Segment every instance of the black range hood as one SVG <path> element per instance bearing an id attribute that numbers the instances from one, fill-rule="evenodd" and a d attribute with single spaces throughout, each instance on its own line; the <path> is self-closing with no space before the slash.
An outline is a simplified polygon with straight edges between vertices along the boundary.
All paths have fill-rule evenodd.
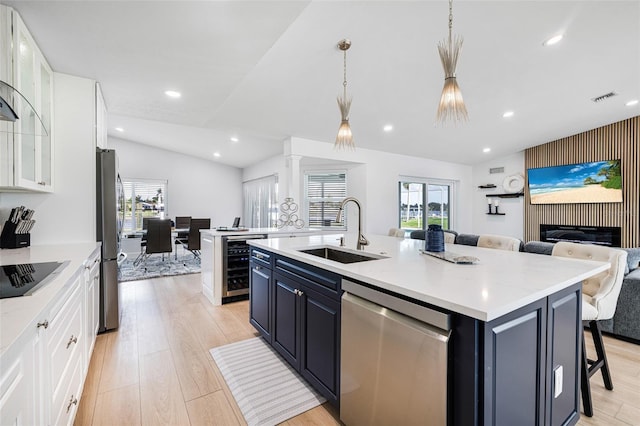
<path id="1" fill-rule="evenodd" d="M 5 121 L 9 121 L 14 122 L 19 118 L 11 107 L 4 99 L 0 94 L 0 120 Z"/>
<path id="2" fill-rule="evenodd" d="M 42 121 L 40 116 L 36 112 L 31 103 L 16 89 L 7 83 L 0 80 L 0 121 L 13 122 L 15 126 L 0 126 L 0 132 L 8 132 L 16 134 L 27 134 L 39 136 L 48 136 L 49 132 Z M 20 123 L 21 117 L 30 123 L 27 125 L 16 125 Z M 16 111 L 20 112 L 19 116 Z"/>

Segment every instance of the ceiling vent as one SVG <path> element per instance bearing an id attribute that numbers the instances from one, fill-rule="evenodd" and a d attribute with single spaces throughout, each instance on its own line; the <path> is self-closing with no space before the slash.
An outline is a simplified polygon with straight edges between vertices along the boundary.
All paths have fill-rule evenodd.
<path id="1" fill-rule="evenodd" d="M 613 92 L 608 92 L 610 93 L 607 93 L 591 99 L 593 102 L 597 103 L 612 97 L 617 96 L 617 93 Z"/>

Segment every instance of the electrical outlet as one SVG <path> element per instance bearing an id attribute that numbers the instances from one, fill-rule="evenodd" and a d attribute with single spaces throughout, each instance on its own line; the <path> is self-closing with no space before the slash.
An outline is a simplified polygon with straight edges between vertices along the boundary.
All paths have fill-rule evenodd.
<path id="1" fill-rule="evenodd" d="M 561 365 L 554 369 L 554 398 L 558 398 L 562 392 L 563 388 L 563 366 Z"/>

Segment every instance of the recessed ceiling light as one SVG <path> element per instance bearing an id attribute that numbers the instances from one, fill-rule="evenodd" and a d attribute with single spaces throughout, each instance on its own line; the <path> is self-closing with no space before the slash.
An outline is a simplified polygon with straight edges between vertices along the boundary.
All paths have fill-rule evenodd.
<path id="1" fill-rule="evenodd" d="M 218 152 L 214 152 L 213 155 L 214 157 L 218 158 L 222 155 Z"/>
<path id="2" fill-rule="evenodd" d="M 625 105 L 628 106 L 634 106 L 638 104 L 639 102 L 639 100 L 636 99 L 628 101 Z"/>
<path id="3" fill-rule="evenodd" d="M 393 125 L 389 124 L 388 124 L 384 126 L 383 129 L 386 132 L 391 132 L 393 129 Z"/>
<path id="4" fill-rule="evenodd" d="M 172 98 L 179 98 L 181 97 L 181 93 L 176 91 L 171 90 L 167 90 L 166 92 L 165 90 L 165 95 Z"/>
<path id="5" fill-rule="evenodd" d="M 563 39 L 563 35 L 562 34 L 558 34 L 548 39 L 544 42 L 543 41 L 543 46 L 549 46 L 554 45 L 561 41 Z"/>
<path id="6" fill-rule="evenodd" d="M 232 137 L 229 139 L 233 142 L 237 142 L 240 140 L 236 137 Z"/>
<path id="7" fill-rule="evenodd" d="M 514 112 L 512 111 L 507 111 L 503 113 L 503 118 L 509 118 L 514 116 Z"/>
<path id="8" fill-rule="evenodd" d="M 121 127 L 116 127 L 115 130 L 119 132 L 124 132 L 124 129 Z"/>
<path id="9" fill-rule="evenodd" d="M 491 148 L 484 148 L 483 151 L 483 153 L 489 153 L 491 150 Z"/>

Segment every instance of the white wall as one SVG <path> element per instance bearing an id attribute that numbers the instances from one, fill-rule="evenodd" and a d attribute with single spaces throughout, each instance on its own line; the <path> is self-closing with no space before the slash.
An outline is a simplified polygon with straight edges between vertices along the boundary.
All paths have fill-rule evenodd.
<path id="1" fill-rule="evenodd" d="M 95 81 L 54 72 L 54 144 L 54 178 L 55 192 L 50 194 L 32 193 L 0 193 L 0 218 L 3 224 L 12 208 L 21 205 L 35 210 L 34 218 L 37 222 L 31 232 L 31 245 L 39 245 L 96 241 L 95 164 Z"/>
<path id="2" fill-rule="evenodd" d="M 472 199 L 472 209 L 473 213 L 472 224 L 473 233 L 480 234 L 494 234 L 510 236 L 522 239 L 524 226 L 524 197 L 512 198 L 500 198 L 499 210 L 505 216 L 493 215 L 488 215 L 487 195 L 507 192 L 503 187 L 503 182 L 506 177 L 516 174 L 524 175 L 524 152 L 522 151 L 510 156 L 496 159 L 473 166 Z M 496 168 L 504 166 L 504 173 L 490 174 L 490 168 Z M 497 187 L 493 189 L 479 189 L 479 185 L 493 184 Z"/>
<path id="3" fill-rule="evenodd" d="M 240 169 L 206 160 L 116 138 L 109 137 L 108 147 L 117 151 L 119 162 L 119 170 L 121 177 L 139 179 L 164 179 L 168 181 L 167 195 L 166 200 L 168 217 L 185 216 L 211 218 L 211 226 L 231 226 L 234 216 L 242 216 L 242 187 L 241 183 L 242 173 Z"/>
<path id="4" fill-rule="evenodd" d="M 333 148 L 333 144 L 293 137 L 288 143 L 284 152 L 305 158 L 335 160 L 337 167 L 347 168 L 347 175 L 349 195 L 357 198 L 363 203 L 363 219 L 365 233 L 386 234 L 391 227 L 397 227 L 399 219 L 398 204 L 398 183 L 401 176 L 409 176 L 452 180 L 457 182 L 457 207 L 452 228 L 462 232 L 472 232 L 472 205 L 470 201 L 472 193 L 472 170 L 470 166 L 359 148 L 354 151 L 338 151 Z M 351 217 L 356 211 L 351 208 L 350 223 L 354 223 Z M 302 193 L 293 198 L 301 199 Z M 303 160 L 302 171 L 306 167 Z M 300 182 L 300 191 L 304 187 Z M 350 231 L 354 228 L 350 226 Z"/>

